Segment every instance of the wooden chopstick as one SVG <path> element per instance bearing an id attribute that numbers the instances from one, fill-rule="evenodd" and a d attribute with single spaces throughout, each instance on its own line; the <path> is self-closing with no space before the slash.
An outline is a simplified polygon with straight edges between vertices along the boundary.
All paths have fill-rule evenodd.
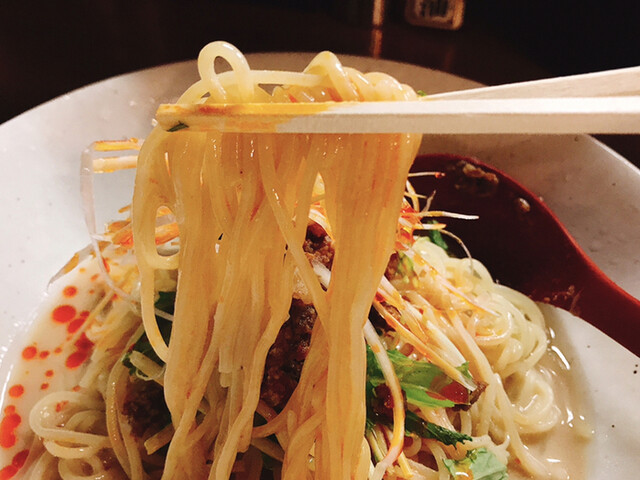
<path id="1" fill-rule="evenodd" d="M 617 96 L 622 95 L 626 96 L 640 94 L 640 67 L 630 67 L 626 68 L 538 80 L 456 91 L 429 95 L 428 99 L 480 99 L 503 98 L 539 98 Z"/>
<path id="2" fill-rule="evenodd" d="M 408 102 L 363 102 L 260 104 L 190 104 L 186 105 L 166 104 L 160 106 L 156 114 L 157 123 L 167 131 L 179 131 L 185 129 L 196 131 L 218 130 L 228 132 L 283 133 L 416 133 L 443 134 L 568 134 L 591 133 L 626 134 L 640 133 L 640 96 L 590 96 L 586 97 L 537 98 L 430 99 Z"/>

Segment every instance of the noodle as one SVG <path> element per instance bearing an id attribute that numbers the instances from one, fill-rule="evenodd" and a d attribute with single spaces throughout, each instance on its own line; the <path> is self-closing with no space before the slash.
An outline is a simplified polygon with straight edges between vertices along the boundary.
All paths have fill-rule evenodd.
<path id="1" fill-rule="evenodd" d="M 82 331 L 95 346 L 76 388 L 47 395 L 34 406 L 28 424 L 45 448 L 26 465 L 28 478 L 257 479 L 267 471 L 281 479 L 345 479 L 416 478 L 445 480 L 463 472 L 479 475 L 475 459 L 481 457 L 506 476 L 506 464 L 518 463 L 530 476 L 548 476 L 550 470 L 525 447 L 524 436 L 548 432 L 561 420 L 549 373 L 537 365 L 548 346 L 543 316 L 527 297 L 495 283 L 480 262 L 451 257 L 443 247 L 416 232 L 431 228 L 421 220 L 429 213 L 418 209 L 418 195 L 408 186 L 413 205 L 403 200 L 408 172 L 422 139 L 412 134 L 365 135 L 329 134 L 324 135 L 193 132 L 186 126 L 174 132 L 156 127 L 140 149 L 131 218 L 108 236 L 112 244 L 95 241 L 95 257 L 87 260 L 110 274 L 102 301 L 95 304 Z M 243 55 L 227 43 L 215 42 L 203 48 L 197 64 L 201 79 L 184 92 L 179 103 L 220 103 L 415 100 L 414 90 L 381 73 L 364 74 L 342 66 L 333 54 L 321 52 L 302 73 L 251 71 Z M 265 382 L 282 331 L 286 331 L 297 301 L 314 320 L 292 392 L 279 405 L 266 403 Z M 329 240 L 330 260 L 321 260 L 308 247 L 310 228 Z M 216 58 L 223 58 L 233 70 L 220 75 L 213 69 Z M 155 421 L 137 423 L 141 408 Z M 169 308 L 159 306 L 167 292 L 172 295 Z M 411 382 L 418 376 L 428 382 L 420 387 Z"/>

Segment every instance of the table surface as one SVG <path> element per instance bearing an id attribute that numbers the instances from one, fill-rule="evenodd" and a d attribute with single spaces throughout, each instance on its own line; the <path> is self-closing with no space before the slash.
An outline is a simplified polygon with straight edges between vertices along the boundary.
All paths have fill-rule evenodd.
<path id="1" fill-rule="evenodd" d="M 491 85 L 636 65 L 640 65 L 639 33 L 634 22 L 640 17 L 640 2 L 612 0 L 604 6 L 594 0 L 584 0 L 578 12 L 569 0 L 542 1 L 524 0 L 468 0 L 463 27 L 456 32 L 409 25 L 405 20 L 403 1 L 387 1 L 384 24 L 379 28 L 372 28 L 363 17 L 351 13 L 364 10 L 374 0 L 267 0 L 247 2 L 144 0 L 133 2 L 122 0 L 67 0 L 63 5 L 51 1 L 3 0 L 0 10 L 0 123 L 42 103 L 81 86 L 116 75 L 157 65 L 195 58 L 200 48 L 212 40 L 226 39 L 245 52 L 332 50 L 337 53 L 367 55 L 412 63 L 448 72 Z M 599 138 L 640 167 L 640 136 L 600 136 Z"/>

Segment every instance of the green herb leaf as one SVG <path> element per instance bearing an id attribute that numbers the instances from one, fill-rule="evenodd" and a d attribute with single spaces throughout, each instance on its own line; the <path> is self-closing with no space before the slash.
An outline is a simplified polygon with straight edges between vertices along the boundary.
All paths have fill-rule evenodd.
<path id="1" fill-rule="evenodd" d="M 422 90 L 417 90 L 416 93 L 419 97 L 422 97 L 427 96 L 427 93 Z"/>
<path id="2" fill-rule="evenodd" d="M 444 398 L 437 398 L 429 394 L 423 387 L 419 387 L 403 385 L 403 390 L 405 391 L 407 402 L 418 407 L 434 408 L 441 407 L 451 407 L 455 406 L 455 402 Z"/>
<path id="3" fill-rule="evenodd" d="M 469 370 L 469 361 L 462 363 L 459 367 L 455 368 L 460 371 L 463 375 L 465 377 L 469 379 L 473 380 L 473 378 Z"/>
<path id="4" fill-rule="evenodd" d="M 181 121 L 180 120 L 177 124 L 167 130 L 169 132 L 176 132 L 183 129 L 189 128 L 189 126 Z"/>
<path id="5" fill-rule="evenodd" d="M 169 314 L 174 314 L 174 309 L 176 297 L 176 292 L 172 291 L 166 292 L 161 291 L 157 293 L 159 296 L 155 303 L 155 308 Z"/>
<path id="6" fill-rule="evenodd" d="M 368 432 L 375 426 L 375 422 L 368 416 L 366 418 L 365 427 L 365 431 Z"/>
<path id="7" fill-rule="evenodd" d="M 446 445 L 454 445 L 467 441 L 471 441 L 473 437 L 454 431 L 450 430 L 430 422 L 427 422 L 411 411 L 406 412 L 405 428 L 407 432 L 415 434 L 423 438 L 430 439 L 434 439 Z"/>
<path id="8" fill-rule="evenodd" d="M 507 467 L 498 460 L 496 456 L 485 448 L 480 448 L 469 451 L 464 459 L 460 460 L 445 459 L 444 463 L 453 479 L 462 478 L 472 478 L 475 480 L 508 480 Z"/>
<path id="9" fill-rule="evenodd" d="M 440 247 L 446 251 L 449 249 L 447 242 L 444 240 L 443 236 L 439 230 L 429 229 L 427 232 L 429 239 L 436 245 Z M 430 223 L 437 223 L 435 220 Z"/>
<path id="10" fill-rule="evenodd" d="M 394 349 L 387 352 L 406 398 L 407 403 L 420 407 L 432 408 L 443 407 L 452 407 L 457 404 L 453 401 L 438 394 L 440 390 L 454 384 L 452 380 L 444 374 L 440 368 L 426 361 L 415 361 Z M 471 440 L 469 436 L 444 428 L 426 421 L 407 409 L 405 424 L 406 431 L 424 438 L 434 439 L 448 445 L 454 445 L 458 443 Z M 367 408 L 367 424 L 370 429 L 375 423 L 386 423 L 389 419 L 381 418 L 375 413 L 373 405 L 376 398 L 375 388 L 385 382 L 384 376 L 373 351 L 367 346 L 367 379 L 366 386 Z M 457 367 L 464 375 L 468 375 L 468 363 Z M 456 383 L 461 388 L 465 388 Z"/>
<path id="11" fill-rule="evenodd" d="M 442 390 L 453 382 L 438 366 L 426 361 L 414 361 L 396 350 L 389 350 L 387 354 L 392 363 L 402 389 L 405 393 L 408 403 L 421 407 L 451 407 L 455 405 L 454 401 L 438 395 Z M 367 347 L 367 382 L 374 388 L 379 385 L 386 382 L 374 353 L 371 349 Z M 465 368 L 468 374 L 468 367 L 464 365 L 458 368 Z"/>

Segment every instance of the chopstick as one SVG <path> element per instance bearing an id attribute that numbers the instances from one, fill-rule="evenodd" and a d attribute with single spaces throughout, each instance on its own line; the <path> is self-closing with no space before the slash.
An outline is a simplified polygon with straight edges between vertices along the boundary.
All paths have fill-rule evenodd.
<path id="1" fill-rule="evenodd" d="M 176 131 L 187 128 L 198 131 L 214 130 L 232 132 L 329 133 L 397 133 L 466 134 L 569 134 L 592 133 L 627 134 L 640 133 L 640 66 L 621 69 L 430 95 L 414 102 L 345 102 L 337 103 L 160 105 L 155 119 L 166 131 Z"/>
<path id="2" fill-rule="evenodd" d="M 456 91 L 429 95 L 428 99 L 471 99 L 510 98 L 538 98 L 616 96 L 621 95 L 627 96 L 640 94 L 640 67 L 630 67 L 626 68 L 538 80 Z"/>
<path id="3" fill-rule="evenodd" d="M 568 134 L 591 133 L 626 134 L 640 133 L 640 96 L 590 96 L 586 97 L 532 98 L 430 99 L 407 102 L 367 102 L 244 104 L 190 104 L 186 105 L 164 104 L 157 109 L 156 120 L 161 127 L 172 132 L 181 130 L 270 133 L 416 133 L 443 134 Z"/>

